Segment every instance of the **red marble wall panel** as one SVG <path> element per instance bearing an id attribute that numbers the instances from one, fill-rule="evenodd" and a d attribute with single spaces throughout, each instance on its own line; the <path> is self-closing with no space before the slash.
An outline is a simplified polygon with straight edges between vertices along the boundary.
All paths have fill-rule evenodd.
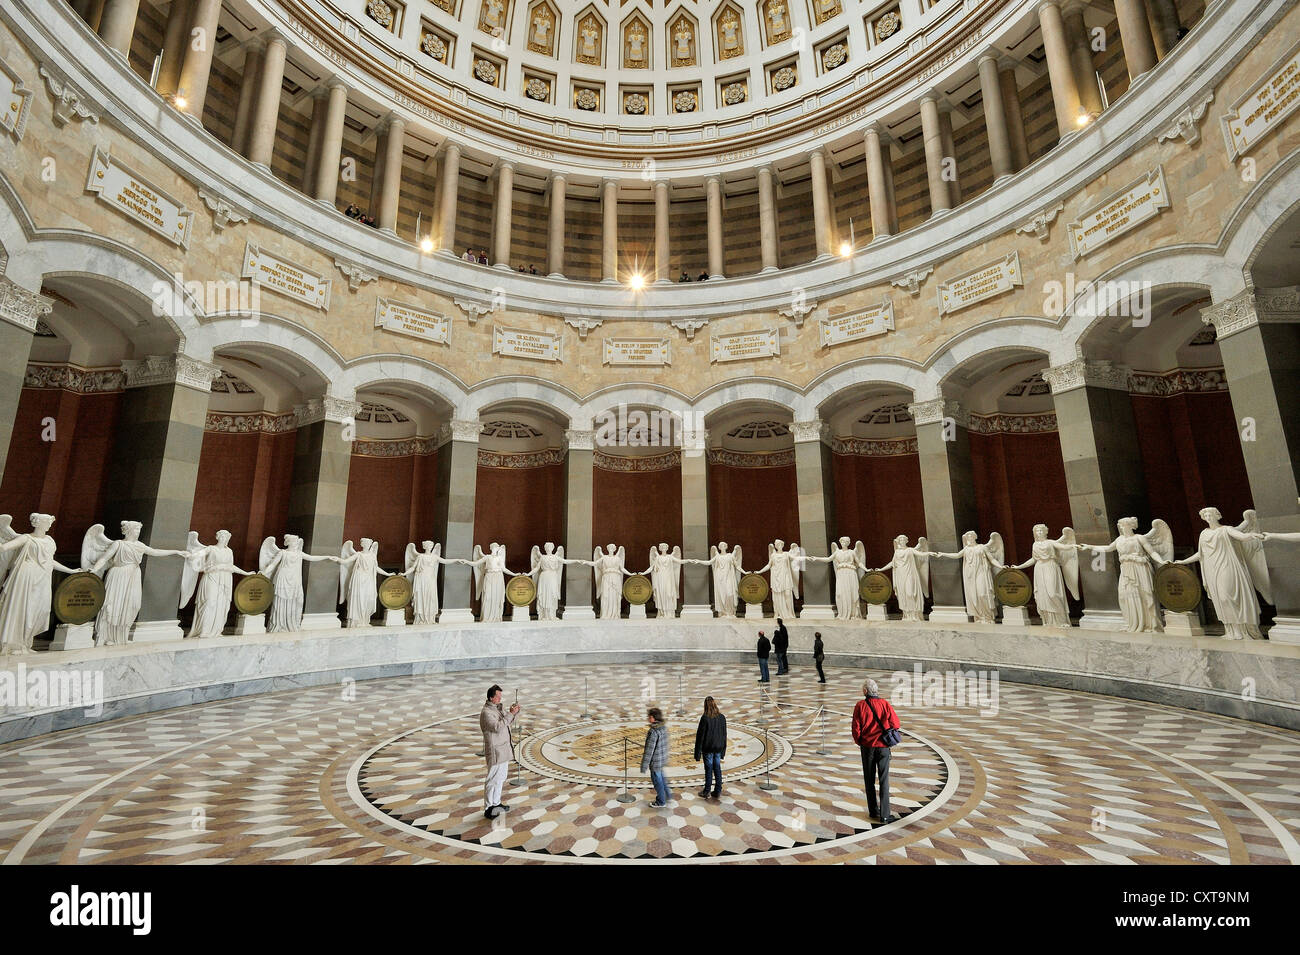
<path id="1" fill-rule="evenodd" d="M 1053 537 L 1072 522 L 1058 433 L 1053 431 L 1027 434 L 971 434 L 970 439 L 980 539 L 985 541 L 991 532 L 997 531 L 1003 536 L 1009 563 L 1027 560 L 1032 542 L 1032 528 L 1035 523 L 1046 523 Z"/>
<path id="2" fill-rule="evenodd" d="M 869 566 L 882 566 L 892 558 L 892 539 L 899 534 L 906 534 L 913 542 L 925 533 L 925 515 L 918 454 L 882 456 L 837 454 L 832 457 L 836 511 L 833 528 L 836 537 L 846 536 L 863 541 Z"/>
<path id="3" fill-rule="evenodd" d="M 680 546 L 682 542 L 681 509 L 682 495 L 680 466 L 662 470 L 639 472 L 616 471 L 599 468 L 593 469 L 593 543 L 602 547 L 611 542 L 626 547 L 628 568 L 639 572 L 645 569 L 650 549 L 660 542 Z"/>
<path id="4" fill-rule="evenodd" d="M 493 540 L 506 546 L 508 567 L 515 572 L 526 572 L 529 568 L 529 555 L 533 546 L 540 546 L 549 541 L 562 545 L 566 497 L 564 465 L 556 463 L 539 467 L 515 468 L 478 467 L 475 497 L 475 542 L 486 549 Z M 589 558 L 590 554 L 570 555 Z"/>

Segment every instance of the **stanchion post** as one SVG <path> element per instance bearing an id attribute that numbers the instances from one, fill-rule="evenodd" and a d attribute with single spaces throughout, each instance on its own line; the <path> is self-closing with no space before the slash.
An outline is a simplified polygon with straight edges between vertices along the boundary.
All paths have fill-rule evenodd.
<path id="1" fill-rule="evenodd" d="M 681 673 L 679 672 L 678 676 L 679 686 L 679 705 L 675 715 L 677 718 L 685 717 L 683 685 L 683 678 Z"/>
<path id="2" fill-rule="evenodd" d="M 769 732 L 765 724 L 764 728 L 765 744 L 765 782 L 759 785 L 759 789 L 763 791 L 772 791 L 778 788 L 775 784 L 771 782 L 770 775 L 771 753 Z"/>
<path id="3" fill-rule="evenodd" d="M 581 719 L 592 719 L 591 715 L 589 711 L 588 698 L 588 678 L 584 676 L 584 694 L 583 711 L 580 716 Z"/>
<path id="4" fill-rule="evenodd" d="M 628 786 L 628 774 L 627 770 L 628 764 L 627 757 L 628 741 L 625 735 L 623 739 L 623 767 L 624 785 L 623 792 L 617 797 L 617 801 L 624 804 L 633 802 L 635 798 L 630 793 Z"/>
<path id="5" fill-rule="evenodd" d="M 825 723 L 825 708 L 819 706 L 819 714 L 821 722 L 821 747 L 815 752 L 819 755 L 831 755 L 826 746 Z"/>

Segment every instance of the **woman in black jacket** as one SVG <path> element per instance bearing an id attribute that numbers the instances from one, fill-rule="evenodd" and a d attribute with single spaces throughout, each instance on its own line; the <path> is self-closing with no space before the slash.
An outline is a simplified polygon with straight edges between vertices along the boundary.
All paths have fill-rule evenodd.
<path id="1" fill-rule="evenodd" d="M 699 761 L 703 757 L 705 774 L 704 788 L 700 791 L 700 796 L 706 798 L 719 798 L 721 794 L 721 763 L 726 750 L 726 717 L 721 714 L 713 697 L 709 696 L 704 701 L 704 710 L 697 729 L 694 753 L 694 760 Z"/>

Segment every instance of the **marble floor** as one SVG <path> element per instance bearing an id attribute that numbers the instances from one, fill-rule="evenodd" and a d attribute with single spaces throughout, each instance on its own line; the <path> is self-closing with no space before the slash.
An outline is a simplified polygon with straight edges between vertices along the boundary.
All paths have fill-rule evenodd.
<path id="1" fill-rule="evenodd" d="M 6 863 L 297 863 L 550 862 L 605 864 L 762 861 L 776 863 L 1297 863 L 1300 859 L 1300 733 L 1165 706 L 1001 682 L 995 715 L 971 706 L 898 703 L 906 734 L 891 766 L 895 821 L 885 826 L 868 820 L 859 755 L 848 734 L 849 715 L 867 674 L 879 680 L 886 695 L 899 695 L 888 673 L 830 668 L 826 686 L 803 667 L 760 688 L 755 668 L 725 665 L 614 664 L 451 673 L 345 683 L 205 704 L 58 733 L 0 747 L 0 855 Z M 486 687 L 495 681 L 522 702 L 518 751 L 503 798 L 511 809 L 493 821 L 482 816 L 483 761 L 477 715 Z M 699 796 L 702 774 L 690 750 L 703 696 L 713 695 L 729 718 L 731 741 L 720 800 Z M 653 809 L 648 778 L 638 772 L 645 708 L 662 708 L 674 735 L 669 775 L 674 797 L 667 809 Z M 630 767 L 623 788 L 625 739 Z"/>

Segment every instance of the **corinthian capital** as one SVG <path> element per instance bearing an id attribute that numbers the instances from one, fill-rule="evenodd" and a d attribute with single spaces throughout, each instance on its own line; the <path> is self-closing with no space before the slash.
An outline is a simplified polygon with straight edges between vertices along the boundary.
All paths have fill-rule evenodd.
<path id="1" fill-rule="evenodd" d="M 212 383 L 220 374 L 220 369 L 214 365 L 179 353 L 174 355 L 151 355 L 142 360 L 129 360 L 122 363 L 122 370 L 125 375 L 125 385 L 127 389 L 172 383 L 205 392 L 210 391 Z"/>
<path id="2" fill-rule="evenodd" d="M 39 318 L 51 312 L 53 307 L 53 301 L 18 285 L 10 279 L 0 276 L 0 319 L 17 325 L 30 331 L 35 332 Z"/>

